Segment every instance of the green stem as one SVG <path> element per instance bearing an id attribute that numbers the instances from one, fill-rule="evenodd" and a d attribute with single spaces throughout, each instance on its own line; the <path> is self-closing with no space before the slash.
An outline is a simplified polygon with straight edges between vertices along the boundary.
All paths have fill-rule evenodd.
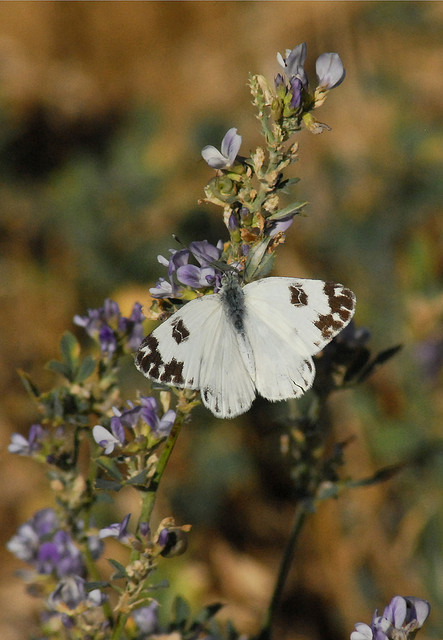
<path id="1" fill-rule="evenodd" d="M 118 619 L 117 625 L 115 627 L 112 632 L 112 634 L 110 640 L 121 640 L 124 629 L 128 616 L 128 614 L 124 615 L 121 614 Z"/>
<path id="2" fill-rule="evenodd" d="M 272 634 L 272 628 L 277 611 L 280 604 L 283 591 L 291 565 L 296 543 L 306 517 L 306 512 L 304 504 L 299 504 L 296 510 L 293 527 L 281 562 L 279 572 L 273 594 L 266 616 L 265 622 L 255 640 L 271 640 Z"/>
<path id="3" fill-rule="evenodd" d="M 150 482 L 148 490 L 145 495 L 141 508 L 138 526 L 143 522 L 149 523 L 154 506 L 157 490 L 166 467 L 176 442 L 185 418 L 186 414 L 182 412 L 177 412 L 177 416 L 163 449 L 157 464 L 156 470 Z"/>
<path id="4" fill-rule="evenodd" d="M 155 502 L 156 494 L 158 487 L 176 442 L 185 418 L 187 414 L 178 411 L 177 416 L 158 461 L 156 469 L 142 503 L 137 528 L 138 530 L 141 523 L 145 521 L 149 523 Z M 110 640 L 120 640 L 129 616 L 129 611 L 119 613 L 116 626 L 113 630 Z M 131 554 L 131 562 L 135 561 L 139 555 L 138 551 L 133 550 Z"/>

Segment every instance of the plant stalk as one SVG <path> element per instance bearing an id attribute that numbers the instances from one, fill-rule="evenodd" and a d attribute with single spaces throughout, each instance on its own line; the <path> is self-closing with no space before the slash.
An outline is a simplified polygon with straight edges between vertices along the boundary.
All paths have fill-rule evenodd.
<path id="1" fill-rule="evenodd" d="M 277 611 L 280 605 L 283 591 L 291 566 L 295 548 L 298 536 L 302 528 L 307 514 L 306 512 L 305 505 L 302 503 L 297 506 L 295 514 L 294 522 L 290 536 L 281 561 L 278 575 L 273 594 L 266 616 L 265 621 L 255 640 L 271 640 L 272 636 L 272 629 Z"/>

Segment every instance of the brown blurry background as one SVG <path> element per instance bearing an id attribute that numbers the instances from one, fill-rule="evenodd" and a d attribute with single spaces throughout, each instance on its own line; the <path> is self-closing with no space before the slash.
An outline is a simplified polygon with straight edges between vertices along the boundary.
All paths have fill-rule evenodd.
<path id="1" fill-rule="evenodd" d="M 338 51 L 348 75 L 315 115 L 333 129 L 318 136 L 301 131 L 296 198 L 310 201 L 306 216 L 296 219 L 279 254 L 275 273 L 343 281 L 358 294 L 357 323 L 370 328 L 375 351 L 403 342 L 402 353 L 357 390 L 340 395 L 330 404 L 337 438 L 356 437 L 348 449 L 345 475 L 360 477 L 408 456 L 431 440 L 438 445 L 442 436 L 441 365 L 443 361 L 442 224 L 440 205 L 442 145 L 442 2 L 5 2 L 0 4 L 0 293 L 0 426 L 3 489 L 0 493 L 1 527 L 0 638 L 20 640 L 31 634 L 35 604 L 13 572 L 22 565 L 2 548 L 19 524 L 52 501 L 42 471 L 29 461 L 6 452 L 11 432 L 25 433 L 38 416 L 16 377 L 17 367 L 30 372 L 43 390 L 54 382 L 43 363 L 57 355 L 61 332 L 72 327 L 72 317 L 112 296 L 128 314 L 134 301 L 146 302 L 147 290 L 163 272 L 155 257 L 173 246 L 173 231 L 184 241 L 226 238 L 218 210 L 196 204 L 211 173 L 199 154 L 204 144 L 218 144 L 226 130 L 235 125 L 243 137 L 243 153 L 261 143 L 247 85 L 248 72 L 261 73 L 271 79 L 278 71 L 275 54 L 306 40 L 308 47 L 307 71 L 313 83 L 315 59 L 324 51 Z M 294 508 L 280 468 L 277 439 L 268 427 L 283 408 L 258 406 L 250 415 L 231 422 L 218 422 L 202 410 L 180 439 L 158 503 L 158 518 L 174 513 L 178 521 L 193 524 L 190 551 L 178 561 L 166 561 L 160 570 L 195 607 L 218 599 L 228 603 L 220 618 L 231 617 L 243 632 L 256 632 L 268 600 Z M 356 621 L 366 620 L 396 594 L 426 597 L 434 604 L 430 622 L 420 638 L 442 638 L 443 552 L 442 459 L 437 455 L 379 487 L 351 492 L 319 508 L 302 535 L 284 601 L 279 638 L 336 640 L 348 637 Z M 127 495 L 115 504 L 116 518 L 138 507 Z"/>

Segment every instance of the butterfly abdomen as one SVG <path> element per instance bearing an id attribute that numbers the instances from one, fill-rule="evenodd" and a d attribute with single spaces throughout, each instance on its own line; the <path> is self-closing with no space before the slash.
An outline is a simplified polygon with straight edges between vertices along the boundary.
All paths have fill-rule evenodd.
<path id="1" fill-rule="evenodd" d="M 221 301 L 226 315 L 235 328 L 238 333 L 244 333 L 244 325 L 245 309 L 244 294 L 242 288 L 239 283 L 237 274 L 228 272 L 225 276 L 224 284 L 220 292 Z"/>

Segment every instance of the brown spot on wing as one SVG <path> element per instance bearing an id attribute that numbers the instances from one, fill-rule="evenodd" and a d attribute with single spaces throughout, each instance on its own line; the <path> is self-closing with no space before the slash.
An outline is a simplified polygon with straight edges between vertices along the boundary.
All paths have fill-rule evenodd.
<path id="1" fill-rule="evenodd" d="M 350 320 L 354 308 L 355 300 L 353 293 L 348 289 L 338 284 L 331 282 L 324 283 L 324 292 L 328 297 L 328 303 L 331 313 L 327 314 L 320 314 L 314 324 L 321 332 L 324 339 L 329 340 L 340 331 L 343 326 Z"/>
<path id="2" fill-rule="evenodd" d="M 153 378 L 158 379 L 160 375 L 160 367 L 164 364 L 160 353 L 158 350 L 158 340 L 150 333 L 143 341 L 135 359 L 136 365 L 145 375 L 149 375 Z M 151 351 L 146 352 L 146 348 Z"/>
<path id="3" fill-rule="evenodd" d="M 179 362 L 173 357 L 170 362 L 164 362 L 158 348 L 159 344 L 157 339 L 151 334 L 144 339 L 136 356 L 135 362 L 138 369 L 147 376 L 167 384 L 184 385 L 183 372 L 183 362 Z"/>
<path id="4" fill-rule="evenodd" d="M 183 373 L 183 362 L 178 361 L 173 357 L 172 360 L 164 365 L 164 370 L 160 377 L 160 381 L 169 384 L 175 384 L 182 385 L 184 384 Z"/>
<path id="5" fill-rule="evenodd" d="M 348 289 L 332 282 L 325 282 L 324 291 L 328 297 L 328 301 L 332 312 L 345 315 L 344 320 L 348 319 L 351 311 L 353 310 L 355 302 L 354 294 Z M 340 289 L 337 294 L 336 289 Z"/>
<path id="6" fill-rule="evenodd" d="M 291 296 L 290 301 L 295 306 L 306 306 L 308 303 L 308 297 L 302 286 L 291 285 L 289 288 Z"/>
<path id="7" fill-rule="evenodd" d="M 318 318 L 314 323 L 314 324 L 321 332 L 324 339 L 327 340 L 333 337 L 334 334 L 339 331 L 343 324 L 341 321 L 334 320 L 333 314 L 322 315 L 321 313 Z"/>
<path id="8" fill-rule="evenodd" d="M 187 340 L 190 334 L 189 330 L 186 327 L 182 319 L 180 318 L 172 322 L 172 336 L 178 345 Z"/>

